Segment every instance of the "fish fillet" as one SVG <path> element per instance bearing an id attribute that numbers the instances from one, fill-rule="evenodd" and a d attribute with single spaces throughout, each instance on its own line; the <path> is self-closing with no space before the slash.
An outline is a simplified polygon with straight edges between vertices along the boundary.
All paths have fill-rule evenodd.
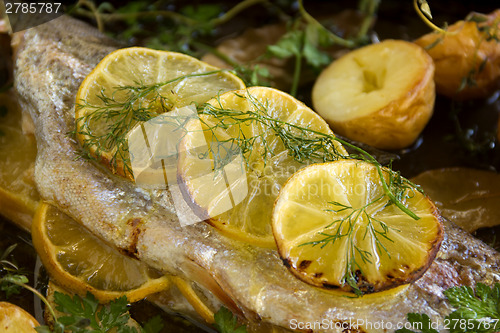
<path id="1" fill-rule="evenodd" d="M 28 30 L 14 37 L 17 48 L 15 55 L 15 87 L 23 108 L 33 118 L 38 148 L 35 172 L 36 184 L 42 198 L 55 205 L 122 252 L 134 257 L 163 272 L 196 282 L 214 292 L 221 302 L 238 310 L 247 321 L 268 323 L 276 327 L 293 328 L 300 324 L 331 323 L 312 331 L 365 332 L 394 331 L 398 323 L 404 323 L 408 312 L 427 313 L 433 321 L 441 321 L 451 310 L 443 294 L 444 289 L 461 284 L 473 286 L 478 282 L 489 284 L 500 281 L 499 271 L 500 255 L 482 242 L 445 220 L 445 236 L 439 253 L 427 272 L 416 282 L 394 294 L 376 294 L 358 299 L 342 297 L 309 285 L 295 278 L 283 264 L 276 251 L 258 248 L 231 240 L 221 235 L 209 225 L 202 223 L 181 227 L 172 207 L 172 200 L 166 191 L 156 191 L 144 189 L 129 181 L 110 174 L 107 170 L 92 162 L 76 158 L 78 143 L 67 133 L 74 130 L 74 103 L 76 91 L 84 78 L 104 56 L 120 46 L 90 26 L 65 15 L 50 22 Z M 366 323 L 357 329 L 344 330 L 334 323 L 360 323 L 360 319 Z"/>

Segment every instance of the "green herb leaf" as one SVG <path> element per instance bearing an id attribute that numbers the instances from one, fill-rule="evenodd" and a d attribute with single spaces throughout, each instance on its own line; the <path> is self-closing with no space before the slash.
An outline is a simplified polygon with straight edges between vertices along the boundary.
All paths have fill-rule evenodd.
<path id="1" fill-rule="evenodd" d="M 420 8 L 421 11 L 430 19 L 432 19 L 432 15 L 431 12 L 430 7 L 426 0 L 419 0 Z"/>
<path id="2" fill-rule="evenodd" d="M 330 46 L 332 42 L 324 28 L 315 24 L 308 24 L 305 31 L 306 36 L 303 51 L 304 56 L 308 64 L 309 64 L 318 70 L 331 62 L 331 58 L 329 54 L 321 50 L 320 47 L 325 47 Z"/>
<path id="3" fill-rule="evenodd" d="M 128 2 L 126 5 L 119 7 L 116 11 L 116 13 L 124 13 L 122 14 L 131 13 L 137 13 L 139 12 L 146 11 L 148 6 L 148 2 L 146 1 L 130 1 L 132 2 Z M 137 23 L 137 17 L 131 16 L 125 19 L 126 23 L 131 26 Z"/>
<path id="4" fill-rule="evenodd" d="M 193 5 L 186 6 L 181 9 L 181 13 L 190 18 L 199 22 L 207 22 L 212 19 L 218 16 L 223 11 L 220 5 L 214 4 L 200 4 L 195 6 Z"/>
<path id="5" fill-rule="evenodd" d="M 144 324 L 143 328 L 143 332 L 146 333 L 159 333 L 162 329 L 164 325 L 161 316 L 158 315 L 150 319 Z"/>
<path id="6" fill-rule="evenodd" d="M 266 48 L 270 54 L 279 58 L 287 58 L 293 56 L 297 56 L 301 54 L 303 45 L 304 32 L 300 30 L 294 30 L 285 34 L 275 45 L 271 45 Z"/>
<path id="7" fill-rule="evenodd" d="M 69 315 L 58 318 L 59 322 L 65 325 L 66 329 L 75 332 L 107 332 L 111 329 L 116 328 L 118 333 L 138 332 L 136 329 L 125 325 L 130 318 L 128 311 L 128 302 L 125 296 L 117 299 L 105 305 L 100 305 L 95 297 L 89 292 L 84 298 L 77 295 L 72 297 L 62 293 L 54 292 L 54 300 L 57 305 L 56 309 L 61 312 Z"/>
<path id="8" fill-rule="evenodd" d="M 456 310 L 446 317 L 452 323 L 466 322 L 468 325 L 451 325 L 450 330 L 451 333 L 473 332 L 477 333 L 484 332 L 496 332 L 500 326 L 499 319 L 500 321 L 500 285 L 498 282 L 491 288 L 481 283 L 477 283 L 475 290 L 468 286 L 452 287 L 444 292 L 450 303 Z"/>
<path id="9" fill-rule="evenodd" d="M 439 333 L 439 332 L 431 327 L 431 321 L 428 315 L 424 314 L 410 313 L 407 316 L 408 321 L 413 324 L 413 327 L 419 327 L 422 333 Z M 404 333 L 413 332 L 407 329 L 402 329 L 404 330 L 397 330 L 396 333 Z"/>
<path id="10" fill-rule="evenodd" d="M 35 330 L 39 333 L 53 333 L 53 331 L 51 331 L 49 327 L 45 325 L 41 326 L 35 327 Z"/>
<path id="11" fill-rule="evenodd" d="M 491 288 L 484 284 L 478 283 L 475 289 L 467 286 L 454 287 L 447 289 L 444 293 L 450 303 L 456 310 L 449 315 L 445 317 L 445 324 L 451 333 L 492 333 L 497 332 L 500 327 L 500 283 L 497 283 Z M 431 325 L 430 318 L 425 314 L 408 313 L 407 317 L 409 322 L 420 328 L 422 333 L 438 333 Z M 416 332 L 406 329 L 400 329 L 395 333 L 416 333 Z"/>
<path id="12" fill-rule="evenodd" d="M 329 55 L 327 53 L 323 52 L 310 42 L 306 40 L 303 51 L 306 62 L 316 68 L 320 68 L 325 65 L 329 64 L 331 60 Z"/>
<path id="13" fill-rule="evenodd" d="M 247 333 L 246 326 L 238 326 L 237 318 L 231 311 L 224 307 L 221 307 L 219 311 L 214 315 L 215 324 L 214 325 L 217 330 L 221 333 Z"/>
<path id="14" fill-rule="evenodd" d="M 0 290 L 4 291 L 6 294 L 6 298 L 9 298 L 11 295 L 20 293 L 22 287 L 21 285 L 29 282 L 28 278 L 26 276 L 18 274 L 7 274 L 0 279 Z"/>

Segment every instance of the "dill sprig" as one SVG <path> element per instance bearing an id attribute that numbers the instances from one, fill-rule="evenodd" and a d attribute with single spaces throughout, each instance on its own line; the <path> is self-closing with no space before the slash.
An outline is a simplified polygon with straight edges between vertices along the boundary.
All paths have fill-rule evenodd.
<path id="1" fill-rule="evenodd" d="M 347 237 L 349 245 L 346 273 L 343 279 L 358 295 L 363 294 L 357 285 L 357 276 L 362 268 L 356 258 L 357 254 L 365 264 L 370 262 L 373 254 L 357 246 L 354 241 L 354 232 L 361 217 L 367 220 L 365 237 L 369 234 L 375 239 L 377 252 L 389 255 L 381 240 L 382 238 L 391 241 L 390 234 L 391 229 L 382 221 L 370 215 L 367 208 L 382 200 L 386 200 L 385 205 L 393 204 L 406 214 L 416 220 L 420 218 L 403 203 L 417 191 L 422 190 L 389 167 L 384 167 L 368 152 L 333 135 L 295 124 L 289 123 L 272 115 L 270 108 L 270 101 L 258 99 L 247 90 L 245 94 L 234 92 L 239 98 L 243 98 L 250 102 L 250 107 L 246 110 L 225 108 L 220 97 L 216 97 L 216 103 L 208 103 L 198 106 L 196 116 L 166 115 L 162 121 L 172 122 L 187 134 L 188 130 L 187 125 L 192 118 L 202 122 L 202 131 L 211 136 L 212 142 L 207 145 L 208 150 L 197 155 L 202 159 L 212 157 L 214 172 L 220 171 L 233 160 L 235 156 L 241 154 L 249 167 L 256 156 L 265 163 L 274 155 L 270 140 L 278 139 L 291 157 L 296 161 L 303 164 L 334 161 L 347 158 L 360 160 L 370 163 L 376 167 L 383 190 L 382 196 L 357 209 L 332 202 L 336 209 L 352 210 L 348 216 L 333 222 L 320 233 L 323 238 L 303 245 L 319 245 L 323 248 L 341 238 Z M 113 135 L 100 137 L 91 133 L 90 137 L 98 142 L 121 143 L 118 151 L 129 152 L 125 140 L 125 130 L 130 129 L 138 123 L 148 120 L 155 114 L 171 110 L 158 89 L 167 83 L 162 83 L 150 86 L 142 85 L 135 87 L 120 87 L 119 91 L 126 91 L 126 102 L 119 102 L 113 97 L 99 96 L 104 106 L 96 107 L 84 102 L 84 106 L 93 107 L 100 117 L 118 112 L 122 106 L 127 116 L 121 117 L 120 130 L 115 131 L 119 136 L 118 140 Z M 133 103 L 145 97 L 153 98 L 148 105 L 160 105 L 158 109 L 150 109 Z M 338 142 L 355 152 L 347 155 L 337 150 Z M 251 134 L 244 129 L 250 126 L 262 129 Z M 335 225 L 340 225 L 332 235 L 326 230 Z M 135 107 L 142 118 L 130 116 Z M 89 113 L 84 121 L 91 123 L 93 113 Z M 347 232 L 341 233 L 342 225 L 348 225 Z M 131 171 L 129 161 L 123 160 L 128 164 L 126 169 Z M 259 151 L 253 151 L 256 146 L 262 147 Z M 226 130 L 231 129 L 232 135 L 227 135 Z M 86 141 L 84 146 L 89 144 L 94 141 Z M 115 160 L 123 155 L 114 156 Z"/>
<path id="2" fill-rule="evenodd" d="M 273 136 L 279 139 L 290 156 L 299 163 L 324 162 L 348 158 L 336 149 L 336 137 L 308 128 L 289 123 L 271 116 L 269 110 L 269 101 L 262 102 L 249 93 L 242 95 L 235 92 L 238 97 L 247 99 L 253 106 L 253 110 L 240 110 L 224 108 L 219 96 L 216 105 L 206 104 L 200 109 L 199 115 L 207 115 L 219 120 L 209 123 L 200 118 L 207 128 L 217 140 L 216 129 L 226 129 L 230 126 L 238 126 L 238 136 L 229 137 L 218 143 L 230 143 L 239 147 L 249 167 L 249 155 L 257 142 L 263 149 L 261 156 L 265 165 L 268 158 L 272 156 L 272 149 L 266 137 Z M 245 126 L 257 126 L 263 129 L 258 135 L 246 136 L 241 129 Z M 221 156 L 216 152 L 211 152 L 215 156 Z"/>
<path id="3" fill-rule="evenodd" d="M 325 227 L 323 231 L 319 232 L 319 239 L 301 244 L 298 246 L 320 246 L 321 250 L 329 244 L 334 245 L 336 241 L 345 238 L 347 239 L 347 256 L 345 271 L 341 283 L 349 285 L 357 296 L 361 296 L 363 294 L 358 285 L 358 275 L 363 275 L 363 270 L 361 265 L 356 258 L 358 254 L 363 263 L 372 264 L 372 260 L 373 254 L 369 251 L 363 249 L 354 242 L 354 235 L 359 225 L 360 219 L 365 219 L 366 223 L 366 227 L 363 236 L 364 240 L 369 234 L 375 242 L 377 255 L 381 255 L 386 254 L 390 259 L 391 255 L 383 244 L 382 239 L 393 242 L 389 235 L 389 230 L 398 231 L 388 226 L 385 222 L 372 216 L 366 209 L 384 200 L 383 207 L 392 204 L 388 197 L 385 194 L 378 197 L 360 208 L 357 208 L 334 201 L 328 203 L 334 207 L 325 211 L 337 213 L 344 212 L 348 213 L 347 215 L 335 220 Z"/>
<path id="4" fill-rule="evenodd" d="M 207 76 L 219 73 L 226 70 L 214 70 L 205 72 L 183 75 L 167 81 L 149 85 L 138 81 L 133 85 L 115 86 L 111 94 L 102 89 L 97 97 L 102 102 L 96 105 L 84 100 L 76 105 L 77 110 L 84 108 L 89 109 L 85 114 L 75 120 L 76 128 L 75 133 L 84 138 L 80 155 L 82 157 L 101 156 L 110 153 L 112 157 L 108 160 L 114 172 L 117 170 L 120 162 L 123 162 L 125 175 L 134 175 L 130 165 L 130 158 L 128 148 L 127 135 L 133 127 L 139 123 L 147 121 L 159 114 L 170 111 L 176 104 L 176 97 L 173 92 L 168 97 L 160 90 L 168 85 L 189 78 Z M 90 153 L 93 148 L 94 154 Z M 96 126 L 97 122 L 101 125 Z"/>

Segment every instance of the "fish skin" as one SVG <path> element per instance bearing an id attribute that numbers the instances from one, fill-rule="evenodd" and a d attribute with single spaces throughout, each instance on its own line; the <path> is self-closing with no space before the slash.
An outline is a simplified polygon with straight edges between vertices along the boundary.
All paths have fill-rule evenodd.
<path id="1" fill-rule="evenodd" d="M 451 223 L 444 220 L 444 239 L 436 258 L 422 278 L 396 294 L 372 295 L 358 299 L 340 297 L 309 285 L 295 278 L 283 264 L 276 251 L 254 247 L 228 239 L 204 223 L 181 227 L 172 207 L 172 202 L 166 193 L 146 190 L 129 181 L 110 174 L 107 170 L 92 162 L 76 158 L 78 143 L 67 133 L 74 130 L 74 102 L 77 89 L 85 77 L 103 57 L 120 46 L 90 26 L 67 16 L 62 16 L 54 20 L 16 35 L 15 74 L 15 88 L 24 111 L 29 113 L 34 121 L 38 150 L 35 172 L 35 182 L 42 198 L 58 207 L 84 225 L 94 233 L 126 254 L 133 256 L 166 274 L 173 274 L 201 284 L 207 276 L 231 298 L 248 321 L 261 321 L 289 329 L 291 320 L 304 323 L 353 321 L 360 319 L 373 323 L 391 323 L 394 327 L 385 331 L 394 331 L 397 324 L 406 322 L 406 314 L 412 312 L 428 314 L 433 321 L 442 321 L 451 309 L 442 292 L 448 288 L 462 284 L 473 286 L 478 282 L 490 284 L 500 281 L 499 270 L 500 254 Z M 321 329 L 330 332 L 385 332 L 365 325 L 360 330 Z"/>

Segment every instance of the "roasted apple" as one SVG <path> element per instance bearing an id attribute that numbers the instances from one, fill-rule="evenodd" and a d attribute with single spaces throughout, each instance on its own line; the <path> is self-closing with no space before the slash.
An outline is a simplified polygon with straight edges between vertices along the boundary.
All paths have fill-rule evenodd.
<path id="1" fill-rule="evenodd" d="M 336 60 L 321 73 L 313 87 L 312 98 L 314 108 L 330 125 L 335 132 L 345 137 L 383 149 L 399 149 L 410 145 L 416 140 L 432 115 L 435 97 L 435 87 L 433 79 L 434 69 L 433 61 L 423 48 L 413 43 L 400 40 L 387 40 L 380 43 L 369 45 L 351 52 Z"/>

